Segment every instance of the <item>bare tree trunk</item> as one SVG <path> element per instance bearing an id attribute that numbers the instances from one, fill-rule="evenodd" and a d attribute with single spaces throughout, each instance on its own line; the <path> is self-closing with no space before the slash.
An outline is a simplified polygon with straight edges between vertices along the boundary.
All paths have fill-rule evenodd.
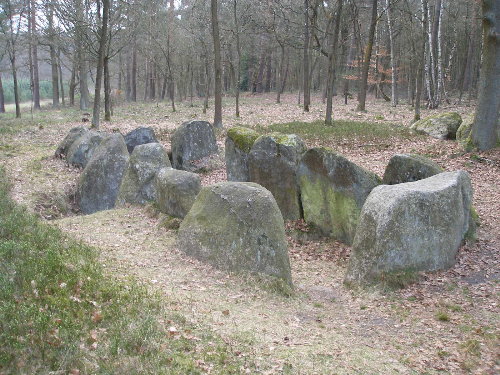
<path id="1" fill-rule="evenodd" d="M 389 38 L 390 49 L 391 71 L 391 80 L 392 84 L 391 89 L 391 106 L 396 107 L 398 103 L 397 88 L 397 70 L 395 54 L 395 50 L 394 35 L 392 17 L 392 8 L 391 0 L 386 0 L 387 10 L 387 18 Z"/>
<path id="2" fill-rule="evenodd" d="M 487 150 L 496 147 L 499 140 L 500 112 L 500 2 L 497 0 L 482 0 L 483 48 L 482 64 L 481 69 L 479 87 L 479 95 L 475 118 L 472 130 L 472 142 L 481 150 Z"/>
<path id="3" fill-rule="evenodd" d="M 0 75 L 0 113 L 5 113 L 5 99 L 3 87 L 1 75 L 1 72 Z"/>
<path id="4" fill-rule="evenodd" d="M 111 121 L 112 110 L 111 91 L 111 87 L 109 67 L 109 57 L 106 56 L 104 59 L 104 67 L 103 65 L 104 73 L 104 97 L 105 113 L 104 120 L 107 121 Z"/>
<path id="5" fill-rule="evenodd" d="M 53 107 L 59 107 L 59 80 L 58 71 L 57 56 L 55 42 L 54 17 L 54 11 L 52 3 L 48 3 L 48 19 L 49 39 L 50 60 L 52 76 L 52 95 Z"/>
<path id="6" fill-rule="evenodd" d="M 361 80 L 360 87 L 360 91 L 358 95 L 358 102 L 357 111 L 365 111 L 367 88 L 368 75 L 369 71 L 374 38 L 377 20 L 377 8 L 378 2 L 377 0 L 373 0 L 372 5 L 372 12 L 368 40 L 365 50 L 363 64 Z"/>
<path id="7" fill-rule="evenodd" d="M 285 63 L 285 47 L 283 43 L 280 44 L 281 52 L 280 62 L 279 69 L 279 77 L 278 84 L 279 86 L 277 91 L 277 95 L 276 102 L 280 104 L 281 97 L 284 87 L 283 83 L 284 79 L 285 71 L 284 73 Z M 287 65 L 287 70 L 288 68 L 288 63 Z"/>
<path id="8" fill-rule="evenodd" d="M 60 89 L 59 89 L 61 101 L 62 105 L 65 106 L 65 100 L 64 81 L 62 71 L 62 66 L 60 56 L 60 50 L 58 47 L 57 54 L 57 62 L 58 69 L 59 83 Z"/>
<path id="9" fill-rule="evenodd" d="M 16 58 L 15 54 L 13 54 L 11 58 L 11 65 L 13 80 L 13 84 L 16 112 L 16 118 L 21 118 L 20 99 L 18 83 L 17 75 Z"/>
<path id="10" fill-rule="evenodd" d="M 241 75 L 241 50 L 239 30 L 239 23 L 237 15 L 237 0 L 233 0 L 233 14 L 235 26 L 236 49 L 237 55 L 236 81 L 235 86 L 235 113 L 236 117 L 240 117 L 239 100 L 240 93 Z"/>
<path id="11" fill-rule="evenodd" d="M 427 25 L 426 26 L 427 14 L 427 0 L 421 0 L 422 6 L 422 17 L 421 21 L 422 25 L 422 44 L 420 49 L 420 53 L 418 61 L 416 83 L 416 87 L 414 121 L 420 120 L 421 114 L 420 112 L 421 108 L 421 98 L 423 89 L 423 85 L 424 73 L 426 76 L 426 58 L 425 53 L 426 47 Z"/>
<path id="12" fill-rule="evenodd" d="M 135 41 L 134 41 L 132 54 L 132 58 L 131 79 L 131 91 L 130 97 L 131 101 L 136 102 L 137 100 L 137 49 Z"/>
<path id="13" fill-rule="evenodd" d="M 70 106 L 74 106 L 75 102 L 75 93 L 77 84 L 76 83 L 76 78 L 77 62 L 73 60 L 73 64 L 71 72 L 71 76 L 69 86 L 69 96 Z"/>
<path id="14" fill-rule="evenodd" d="M 442 0 L 438 0 L 436 7 L 437 27 L 437 86 L 435 102 L 436 107 L 440 105 L 443 88 L 444 84 L 442 54 L 442 17 L 443 13 L 442 6 Z"/>
<path id="15" fill-rule="evenodd" d="M 304 95 L 303 108 L 305 112 L 309 112 L 310 102 L 310 81 L 309 77 L 310 49 L 309 44 L 310 46 L 309 13 L 309 0 L 304 0 L 304 35 L 303 58 L 303 91 Z"/>
<path id="16" fill-rule="evenodd" d="M 335 79 L 335 75 L 336 57 L 338 41 L 343 4 L 343 0 L 338 0 L 338 7 L 336 16 L 335 21 L 335 27 L 331 42 L 331 48 L 329 52 L 328 61 L 328 76 L 326 90 L 326 98 L 327 104 L 325 118 L 325 125 L 332 125 L 332 118 L 333 96 L 333 91 Z"/>
<path id="17" fill-rule="evenodd" d="M 100 121 L 100 102 L 101 86 L 103 73 L 104 61 L 106 52 L 108 32 L 107 31 L 108 27 L 108 23 L 110 0 L 102 0 L 103 5 L 103 9 L 102 24 L 99 37 L 99 43 L 98 58 L 96 74 L 95 85 L 95 94 L 93 110 L 92 123 L 93 128 L 99 129 Z"/>
<path id="18" fill-rule="evenodd" d="M 214 48 L 214 64 L 215 78 L 214 97 L 215 101 L 214 106 L 214 121 L 213 126 L 216 128 L 223 128 L 222 119 L 222 96 L 221 65 L 221 51 L 219 31 L 218 17 L 217 4 L 217 0 L 211 0 L 211 13 L 212 33 Z"/>
<path id="19" fill-rule="evenodd" d="M 36 34 L 36 4 L 35 0 L 29 0 L 30 12 L 29 17 L 29 23 L 31 31 L 30 45 L 31 49 L 30 57 L 31 61 L 32 73 L 32 87 L 33 97 L 34 109 L 41 109 L 40 102 L 39 73 L 38 64 L 38 56 Z"/>

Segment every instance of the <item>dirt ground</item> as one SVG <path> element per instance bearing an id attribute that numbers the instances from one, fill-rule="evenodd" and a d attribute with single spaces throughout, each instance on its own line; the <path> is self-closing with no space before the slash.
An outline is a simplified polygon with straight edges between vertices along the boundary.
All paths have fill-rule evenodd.
<path id="1" fill-rule="evenodd" d="M 411 152 L 427 155 L 448 171 L 463 169 L 470 174 L 474 189 L 474 203 L 481 220 L 477 241 L 461 248 L 456 265 L 449 270 L 422 274 L 419 281 L 399 291 L 383 292 L 377 290 L 355 291 L 346 289 L 342 283 L 351 249 L 341 243 L 325 239 L 311 241 L 289 236 L 289 248 L 296 294 L 288 298 L 267 290 L 251 278 L 224 273 L 184 256 L 175 247 L 176 232 L 159 226 L 160 220 L 143 207 L 131 207 L 101 212 L 86 216 L 59 213 L 68 209 L 61 200 L 73 191 L 80 171 L 53 157 L 56 146 L 70 128 L 81 123 L 77 111 L 71 121 L 59 121 L 68 114 L 53 111 L 54 123 L 41 126 L 36 122 L 15 135 L 5 134 L 0 144 L 0 160 L 12 177 L 14 198 L 45 217 L 71 235 L 100 248 L 104 265 L 114 275 L 121 278 L 135 277 L 164 294 L 169 306 L 197 324 L 213 329 L 233 345 L 238 355 L 256 358 L 259 374 L 500 374 L 499 340 L 500 218 L 500 151 L 464 153 L 456 142 L 421 137 L 413 139 L 390 139 L 387 146 L 358 144 L 349 141 L 332 143 L 327 139 L 308 140 L 308 146 L 323 145 L 332 147 L 353 161 L 381 176 L 391 156 L 396 153 Z M 236 120 L 232 98 L 225 99 L 224 119 L 226 128 L 234 125 L 263 126 L 279 122 L 320 120 L 323 116 L 324 106 L 316 97 L 310 113 L 304 113 L 297 104 L 297 95 L 288 94 L 282 97 L 283 104 L 275 104 L 274 95 L 244 96 L 242 100 L 241 117 Z M 127 132 L 138 126 L 152 126 L 168 149 L 170 134 L 181 122 L 192 118 L 210 120 L 213 113 L 201 114 L 201 104 L 197 102 L 193 108 L 187 103 L 178 104 L 176 113 L 171 112 L 167 103 L 142 104 L 116 107 L 113 121 L 102 125 L 102 130 Z M 408 125 L 413 115 L 410 107 L 401 104 L 394 110 L 386 102 L 370 100 L 367 113 L 355 112 L 355 99 L 346 106 L 336 97 L 334 118 Z M 221 156 L 219 168 L 203 176 L 203 185 L 226 179 Z M 465 116 L 474 113 L 474 106 L 443 106 L 439 111 L 456 111 Z M 217 136 L 222 156 L 225 136 L 223 131 Z M 424 111 L 424 117 L 436 111 Z"/>

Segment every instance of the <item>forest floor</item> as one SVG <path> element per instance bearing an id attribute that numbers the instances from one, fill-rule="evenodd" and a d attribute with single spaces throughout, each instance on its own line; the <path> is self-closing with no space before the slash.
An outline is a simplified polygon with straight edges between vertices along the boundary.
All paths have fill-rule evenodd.
<path id="1" fill-rule="evenodd" d="M 247 373 L 279 374 L 496 374 L 500 372 L 499 344 L 500 324 L 500 151 L 464 152 L 456 142 L 438 140 L 413 134 L 406 129 L 413 116 L 412 108 L 403 104 L 395 108 L 382 101 L 369 100 L 366 113 L 355 112 L 356 100 L 344 105 L 341 98 L 335 98 L 334 119 L 366 122 L 358 134 L 347 131 L 339 132 L 321 125 L 325 106 L 315 97 L 310 113 L 304 113 L 297 103 L 297 95 L 286 94 L 279 105 L 271 95 L 246 96 L 242 97 L 241 118 L 235 118 L 233 99 L 224 99 L 224 129 L 236 125 L 251 126 L 262 132 L 269 130 L 296 131 L 310 146 L 330 146 L 356 163 L 381 176 L 391 156 L 396 153 L 418 153 L 431 158 L 448 171 L 463 169 L 470 174 L 474 190 L 474 203 L 481 220 L 476 242 L 465 244 L 460 250 L 456 265 L 450 270 L 421 274 L 417 281 L 400 290 L 349 290 L 342 285 L 351 248 L 333 240 L 312 238 L 300 234 L 301 223 L 288 223 L 287 227 L 293 279 L 297 292 L 289 298 L 267 289 L 251 278 L 240 275 L 229 275 L 187 257 L 175 248 L 176 231 L 161 227 L 161 219 L 147 207 L 131 207 L 106 211 L 84 216 L 72 213 L 66 203 L 67 196 L 74 190 L 80 171 L 53 157 L 56 145 L 72 127 L 81 124 L 81 113 L 73 109 L 45 110 L 19 123 L 6 117 L 0 119 L 9 122 L 0 142 L 0 162 L 5 165 L 14 184 L 12 194 L 15 199 L 73 236 L 100 249 L 103 263 L 112 275 L 126 279 L 132 276 L 165 295 L 172 310 L 179 311 L 195 324 L 208 327 L 234 346 L 236 355 L 251 358 L 257 366 Z M 167 149 L 170 135 L 181 122 L 195 118 L 210 121 L 213 115 L 210 108 L 207 114 L 201 114 L 201 103 L 197 101 L 192 107 L 187 103 L 179 103 L 174 114 L 166 102 L 116 106 L 112 123 L 102 123 L 102 130 L 127 132 L 139 126 L 152 126 Z M 217 134 L 221 153 L 213 165 L 213 170 L 203 175 L 203 185 L 225 180 L 223 153 L 225 130 Z M 463 116 L 471 116 L 475 106 L 444 105 L 438 111 L 457 111 Z M 437 112 L 424 110 L 423 117 Z M 307 126 L 300 122 L 315 122 Z M 379 124 L 371 129 L 369 123 Z"/>

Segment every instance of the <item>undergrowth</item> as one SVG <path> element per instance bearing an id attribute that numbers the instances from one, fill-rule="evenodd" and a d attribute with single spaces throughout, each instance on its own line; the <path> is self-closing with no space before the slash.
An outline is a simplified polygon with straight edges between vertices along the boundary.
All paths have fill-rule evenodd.
<path id="1" fill-rule="evenodd" d="M 337 120 L 330 126 L 325 125 L 323 121 L 303 122 L 298 121 L 286 123 L 277 123 L 273 124 L 268 127 L 258 130 L 262 132 L 266 132 L 275 131 L 288 134 L 292 133 L 299 135 L 305 139 L 319 139 L 340 140 L 344 141 L 353 140 L 368 141 L 372 142 L 377 140 L 387 142 L 391 137 L 406 139 L 413 137 L 419 137 L 406 127 L 386 124 L 353 121 L 341 120 Z"/>
<path id="2" fill-rule="evenodd" d="M 14 203 L 8 196 L 9 187 L 4 170 L 0 168 L 0 373 L 11 374 L 59 373 L 64 374 L 200 374 L 205 373 L 232 374 L 244 372 L 249 365 L 233 351 L 230 345 L 209 330 L 204 330 L 188 322 L 184 316 L 168 310 L 168 302 L 135 281 L 122 282 L 105 275 L 98 261 L 98 255 L 95 249 L 66 237 L 60 230 L 39 221 L 36 217 Z"/>

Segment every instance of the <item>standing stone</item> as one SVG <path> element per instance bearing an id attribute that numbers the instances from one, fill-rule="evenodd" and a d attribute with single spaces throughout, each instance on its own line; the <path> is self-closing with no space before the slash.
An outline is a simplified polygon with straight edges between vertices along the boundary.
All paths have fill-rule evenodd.
<path id="1" fill-rule="evenodd" d="M 200 176 L 194 173 L 185 171 L 177 170 L 170 168 L 163 168 L 158 173 L 155 179 L 155 183 L 157 194 L 156 202 L 159 210 L 168 215 L 179 218 L 184 218 L 191 208 L 197 196 L 201 189 L 201 180 Z"/>
<path id="2" fill-rule="evenodd" d="M 472 194 L 472 189 L 469 175 L 463 171 L 442 173 L 420 181 L 393 185 L 383 185 L 374 189 L 364 205 L 354 241 L 349 265 L 345 281 L 351 284 L 375 283 L 383 280 L 385 276 L 396 273 L 411 271 L 429 271 L 448 268 L 454 265 L 456 254 L 469 228 Z"/>
<path id="3" fill-rule="evenodd" d="M 243 127 L 232 127 L 227 132 L 227 137 L 225 143 L 225 156 L 227 176 L 228 181 L 238 181 L 243 182 L 250 181 L 248 166 L 248 159 L 249 153 L 255 141 L 260 136 L 257 132 L 251 129 Z"/>
<path id="4" fill-rule="evenodd" d="M 361 209 L 367 197 L 374 187 L 380 184 L 380 179 L 375 174 L 364 169 L 351 162 L 344 157 L 327 148 L 312 148 L 304 155 L 298 169 L 298 179 L 301 191 L 301 195 L 305 221 L 318 229 L 325 235 L 331 236 L 348 244 L 352 244 L 358 222 Z"/>
<path id="5" fill-rule="evenodd" d="M 83 171 L 77 186 L 77 199 L 81 212 L 85 214 L 90 214 L 99 211 L 114 208 L 121 182 L 129 161 L 129 154 L 123 136 L 117 133 L 109 136 L 104 139 L 99 146 Z"/>
<path id="6" fill-rule="evenodd" d="M 261 186 L 253 183 L 243 182 L 224 182 L 202 188 L 193 206 L 181 224 L 179 231 L 178 242 L 178 248 L 187 254 L 221 269 L 232 271 L 248 271 L 272 276 L 283 280 L 291 286 L 291 273 L 284 228 L 283 219 L 275 200 L 270 192 Z"/>
<path id="7" fill-rule="evenodd" d="M 412 182 L 427 178 L 443 172 L 443 169 L 437 164 L 431 160 L 422 156 L 413 154 L 395 154 L 390 160 L 385 170 L 382 183 L 390 185 L 409 182 Z"/>
<path id="8" fill-rule="evenodd" d="M 414 123 L 410 128 L 420 133 L 427 134 L 432 137 L 444 140 L 445 139 L 456 139 L 456 133 L 462 122 L 461 116 L 455 112 L 451 112 L 449 113 L 443 113 L 427 117 Z"/>
<path id="9" fill-rule="evenodd" d="M 285 220 L 296 220 L 302 218 L 299 187 L 297 183 L 296 173 L 299 161 L 306 150 L 305 143 L 295 134 L 288 135 L 277 133 L 272 133 L 260 137 L 256 140 L 249 154 L 248 162 L 250 181 L 258 183 L 268 189 L 273 195 L 278 205 Z"/>
<path id="10" fill-rule="evenodd" d="M 176 129 L 171 138 L 172 156 L 172 163 L 174 168 L 193 171 L 197 169 L 193 162 L 210 156 L 217 153 L 218 149 L 214 130 L 210 123 L 205 121 L 194 121 L 184 122 L 180 127 Z"/>
<path id="11" fill-rule="evenodd" d="M 162 145 L 158 143 L 150 143 L 136 146 L 131 154 L 127 170 L 122 181 L 117 199 L 117 204 L 131 203 L 132 204 L 143 204 L 156 199 L 156 187 L 154 183 L 154 179 L 158 171 L 163 168 L 171 166 L 168 156 Z"/>
<path id="12" fill-rule="evenodd" d="M 151 143 L 156 143 L 158 142 L 155 135 L 154 130 L 150 127 L 140 127 L 135 129 L 128 133 L 124 136 L 127 147 L 129 153 L 132 153 L 135 147 L 139 145 Z"/>
<path id="13" fill-rule="evenodd" d="M 66 156 L 71 145 L 81 136 L 85 133 L 89 131 L 88 129 L 82 126 L 78 126 L 71 129 L 65 137 L 59 144 L 55 152 L 55 157 L 64 157 Z"/>
<path id="14" fill-rule="evenodd" d="M 69 148 L 67 152 L 67 162 L 72 165 L 82 168 L 84 168 L 103 139 L 103 135 L 98 132 L 93 130 L 89 130 L 81 135 L 78 139 L 75 140 Z"/>

